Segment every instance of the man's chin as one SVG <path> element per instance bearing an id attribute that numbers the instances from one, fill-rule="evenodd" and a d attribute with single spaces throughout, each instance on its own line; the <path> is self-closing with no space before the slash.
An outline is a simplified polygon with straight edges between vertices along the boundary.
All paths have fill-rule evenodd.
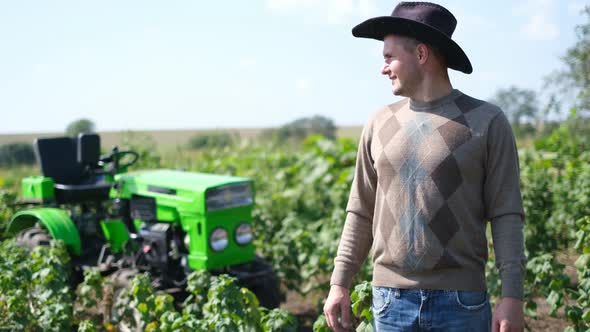
<path id="1" fill-rule="evenodd" d="M 400 88 L 393 87 L 392 90 L 393 95 L 398 96 L 405 96 L 404 91 Z"/>

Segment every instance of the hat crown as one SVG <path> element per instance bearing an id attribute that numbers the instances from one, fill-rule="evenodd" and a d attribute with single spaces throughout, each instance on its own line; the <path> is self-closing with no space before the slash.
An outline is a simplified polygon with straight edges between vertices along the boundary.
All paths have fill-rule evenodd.
<path id="1" fill-rule="evenodd" d="M 419 22 L 430 26 L 440 31 L 451 38 L 457 24 L 457 21 L 453 14 L 445 8 L 437 4 L 426 2 L 400 2 L 394 9 L 391 15 L 393 17 L 397 17 Z"/>

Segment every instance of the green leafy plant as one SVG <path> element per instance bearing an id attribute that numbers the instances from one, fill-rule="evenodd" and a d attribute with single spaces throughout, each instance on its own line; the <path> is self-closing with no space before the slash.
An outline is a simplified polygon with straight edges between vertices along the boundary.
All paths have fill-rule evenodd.
<path id="1" fill-rule="evenodd" d="M 103 301 L 105 282 L 103 277 L 98 269 L 92 268 L 84 271 L 84 281 L 77 286 L 77 304 L 75 308 L 75 315 L 77 319 L 86 322 L 85 325 L 94 327 L 95 325 L 101 326 L 106 321 L 106 317 L 108 314 Z"/>
<path id="2" fill-rule="evenodd" d="M 63 331 L 69 329 L 73 316 L 73 300 L 69 286 L 69 256 L 62 241 L 52 242 L 50 246 L 37 247 L 31 253 L 19 246 L 12 240 L 6 240 L 0 246 L 0 327 L 17 330 L 32 330 L 38 328 L 47 331 Z"/>
<path id="3" fill-rule="evenodd" d="M 291 314 L 287 310 L 277 309 L 270 310 L 263 308 L 261 308 L 262 317 L 261 324 L 263 331 L 268 332 L 294 332 L 298 331 L 299 325 L 297 319 Z"/>
<path id="4" fill-rule="evenodd" d="M 0 240 L 4 238 L 5 233 L 7 226 L 8 228 L 8 223 L 14 212 L 14 208 L 13 204 L 15 203 L 16 199 L 16 194 L 12 191 L 0 189 Z"/>
<path id="5" fill-rule="evenodd" d="M 577 221 L 576 243 L 575 248 L 580 254 L 575 264 L 578 280 L 577 289 L 570 291 L 572 300 L 565 306 L 566 317 L 573 325 L 568 327 L 565 331 L 573 331 L 578 332 L 590 330 L 590 217 L 587 216 Z"/>

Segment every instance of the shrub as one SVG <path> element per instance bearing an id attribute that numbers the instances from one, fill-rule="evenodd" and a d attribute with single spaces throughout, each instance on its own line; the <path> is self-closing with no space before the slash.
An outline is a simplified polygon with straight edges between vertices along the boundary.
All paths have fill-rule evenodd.
<path id="1" fill-rule="evenodd" d="M 12 143 L 0 146 L 0 167 L 9 167 L 19 165 L 31 165 L 35 163 L 35 155 L 31 144 L 21 143 Z"/>
<path id="2" fill-rule="evenodd" d="M 336 127 L 334 123 L 331 119 L 318 115 L 316 115 L 310 118 L 301 118 L 286 124 L 277 129 L 266 129 L 261 135 L 263 139 L 276 139 L 280 141 L 295 140 L 299 141 L 304 139 L 311 135 L 321 135 L 329 139 L 334 140 L 336 137 Z"/>
<path id="3" fill-rule="evenodd" d="M 218 132 L 220 133 L 197 134 L 191 137 L 188 142 L 188 148 L 196 150 L 206 148 L 222 148 L 227 146 L 231 146 L 240 136 L 236 134 L 233 135 L 229 133 L 225 132 Z"/>

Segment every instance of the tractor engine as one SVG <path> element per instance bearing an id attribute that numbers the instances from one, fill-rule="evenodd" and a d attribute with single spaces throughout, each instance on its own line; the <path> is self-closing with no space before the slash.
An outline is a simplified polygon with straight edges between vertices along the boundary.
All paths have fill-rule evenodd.
<path id="1" fill-rule="evenodd" d="M 156 223 L 152 224 L 147 224 L 138 231 L 141 239 L 141 250 L 144 256 L 145 262 L 150 266 L 158 270 L 167 270 L 169 263 L 169 253 L 171 252 L 172 236 L 172 228 L 171 224 L 163 223 Z"/>
<path id="2" fill-rule="evenodd" d="M 121 215 L 125 217 L 127 227 L 136 234 L 140 246 L 141 258 L 138 264 L 146 270 L 156 271 L 162 275 L 178 274 L 181 255 L 181 250 L 185 256 L 187 251 L 182 249 L 182 231 L 178 225 L 178 222 L 162 222 L 157 219 L 157 214 L 156 199 L 152 197 L 135 196 L 129 200 L 119 200 L 118 204 Z"/>

